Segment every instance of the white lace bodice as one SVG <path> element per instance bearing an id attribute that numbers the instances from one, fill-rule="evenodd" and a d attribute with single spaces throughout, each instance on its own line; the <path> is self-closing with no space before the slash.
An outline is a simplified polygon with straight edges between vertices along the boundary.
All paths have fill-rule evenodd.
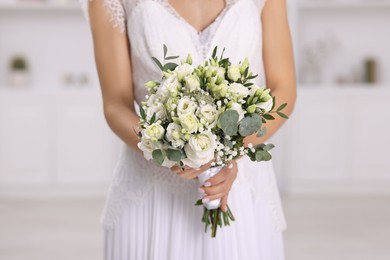
<path id="1" fill-rule="evenodd" d="M 168 0 L 102 0 L 110 18 L 113 27 L 128 35 L 131 49 L 133 84 L 135 99 L 138 104 L 145 99 L 146 91 L 143 84 L 149 80 L 161 78 L 161 72 L 151 59 L 152 56 L 163 59 L 163 44 L 168 45 L 168 55 L 180 55 L 183 59 L 190 53 L 195 65 L 201 63 L 210 56 L 214 47 L 218 46 L 220 51 L 225 48 L 224 56 L 229 58 L 233 63 L 237 63 L 247 57 L 251 65 L 251 70 L 260 76 L 256 78 L 258 84 L 265 83 L 262 58 L 262 31 L 260 15 L 265 0 L 226 0 L 225 7 L 214 21 L 203 30 L 199 32 L 191 25 L 169 4 Z M 114 174 L 109 193 L 109 199 L 103 215 L 103 224 L 107 227 L 112 227 L 119 215 L 120 205 L 123 200 L 141 201 L 152 186 L 158 183 L 175 192 L 184 192 L 189 189 L 196 189 L 198 184 L 196 180 L 186 180 L 174 174 L 168 169 L 157 166 L 152 161 L 147 161 L 138 153 L 123 145 Z M 239 174 L 236 183 L 252 190 L 255 198 L 266 199 L 274 215 L 275 228 L 283 229 L 285 225 L 271 162 L 254 163 L 246 158 L 240 159 L 239 168 L 243 174 Z M 81 0 L 86 17 L 88 21 L 88 0 Z M 262 189 L 256 187 L 255 183 L 262 183 Z M 265 174 L 258 173 L 263 169 Z"/>

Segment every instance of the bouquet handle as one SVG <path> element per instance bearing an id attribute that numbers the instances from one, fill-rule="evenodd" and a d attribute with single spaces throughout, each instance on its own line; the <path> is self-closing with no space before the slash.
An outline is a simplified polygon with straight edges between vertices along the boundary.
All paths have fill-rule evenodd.
<path id="1" fill-rule="evenodd" d="M 210 178 L 214 176 L 221 171 L 224 166 L 222 165 L 223 166 L 219 166 L 211 167 L 203 172 L 199 175 L 198 176 L 198 180 L 201 186 Z M 211 201 L 203 203 L 203 204 L 206 208 L 210 210 L 219 208 L 221 204 L 221 199 L 216 199 Z"/>

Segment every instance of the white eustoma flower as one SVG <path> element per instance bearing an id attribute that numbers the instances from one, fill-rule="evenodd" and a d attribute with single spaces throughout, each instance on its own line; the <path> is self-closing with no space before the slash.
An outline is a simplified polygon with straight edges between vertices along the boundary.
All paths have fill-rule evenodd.
<path id="1" fill-rule="evenodd" d="M 271 111 L 273 104 L 273 99 L 271 98 L 270 97 L 267 101 L 259 103 L 257 106 L 258 107 L 264 110 L 265 113 L 267 113 Z"/>
<path id="2" fill-rule="evenodd" d="M 245 114 L 246 114 L 246 112 L 242 107 L 241 105 L 237 103 L 233 103 L 230 108 L 231 109 L 237 111 L 239 115 L 239 121 L 244 118 Z"/>
<path id="3" fill-rule="evenodd" d="M 191 65 L 187 63 L 184 63 L 184 64 L 177 66 L 174 71 L 176 72 L 178 80 L 180 81 L 186 76 L 190 74 L 194 71 L 194 67 Z"/>
<path id="4" fill-rule="evenodd" d="M 158 94 L 151 94 L 146 101 L 146 104 L 149 106 L 155 105 L 159 103 L 164 103 L 166 99 L 166 97 L 162 95 Z"/>
<path id="5" fill-rule="evenodd" d="M 190 92 L 191 92 L 195 91 L 200 90 L 200 80 L 198 76 L 194 75 L 190 74 L 192 75 L 188 75 L 184 78 L 185 84 L 186 89 Z"/>
<path id="6" fill-rule="evenodd" d="M 166 109 L 163 103 L 159 102 L 161 103 L 154 104 L 147 108 L 146 111 L 146 115 L 148 120 L 150 120 L 155 112 L 156 115 L 156 121 L 159 120 L 165 120 L 167 116 L 166 111 Z"/>
<path id="7" fill-rule="evenodd" d="M 204 131 L 204 132 L 193 136 L 189 139 L 188 143 L 184 146 L 184 150 L 187 158 L 183 159 L 182 158 L 182 162 L 192 168 L 198 168 L 212 160 L 214 156 L 216 145 L 215 136 L 209 131 Z"/>
<path id="8" fill-rule="evenodd" d="M 165 79 L 160 86 L 157 91 L 157 94 L 166 98 L 170 97 L 174 97 L 177 96 L 179 89 L 180 91 L 181 85 L 178 79 L 177 75 L 173 74 L 172 75 Z"/>
<path id="9" fill-rule="evenodd" d="M 157 141 L 163 138 L 165 131 L 165 130 L 161 125 L 157 123 L 154 123 L 152 124 L 142 131 L 142 134 L 144 138 L 150 139 L 154 141 Z"/>
<path id="10" fill-rule="evenodd" d="M 177 112 L 179 116 L 183 114 L 194 113 L 196 110 L 197 106 L 196 102 L 192 100 L 188 97 L 182 97 L 178 102 L 177 108 Z"/>
<path id="11" fill-rule="evenodd" d="M 173 111 L 177 108 L 178 98 L 176 97 L 170 97 L 172 98 L 168 98 L 168 100 L 167 100 L 165 105 L 168 112 L 172 112 Z"/>
<path id="12" fill-rule="evenodd" d="M 167 128 L 166 133 L 166 139 L 171 142 L 173 147 L 178 148 L 182 148 L 184 145 L 184 141 L 183 141 L 181 132 L 182 128 L 181 126 L 175 123 L 170 123 Z"/>
<path id="13" fill-rule="evenodd" d="M 216 106 L 211 104 L 204 104 L 206 105 L 201 105 L 198 109 L 197 113 L 202 122 L 203 120 L 208 123 L 206 127 L 209 128 L 211 128 L 215 126 L 217 122 L 218 116 L 218 112 Z"/>
<path id="14" fill-rule="evenodd" d="M 229 76 L 227 77 L 233 81 L 237 81 L 241 76 L 240 70 L 240 66 L 238 65 L 231 65 L 228 69 L 227 75 Z"/>
<path id="15" fill-rule="evenodd" d="M 228 91 L 231 95 L 231 96 L 235 98 L 240 99 L 244 98 L 248 96 L 250 92 L 248 88 L 243 85 L 239 83 L 233 83 L 229 85 Z"/>
<path id="16" fill-rule="evenodd" d="M 182 127 L 182 129 L 184 129 L 186 133 L 190 133 L 188 134 L 194 133 L 198 131 L 198 127 L 199 121 L 197 117 L 193 114 L 191 113 L 187 113 L 189 114 L 185 114 L 179 115 L 179 120 Z"/>

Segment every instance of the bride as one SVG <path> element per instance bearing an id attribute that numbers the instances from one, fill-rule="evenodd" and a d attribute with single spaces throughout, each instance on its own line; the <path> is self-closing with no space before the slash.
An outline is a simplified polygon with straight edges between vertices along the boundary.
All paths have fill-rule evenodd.
<path id="1" fill-rule="evenodd" d="M 161 77 L 161 70 L 153 63 L 152 56 L 162 59 L 162 45 L 167 44 L 170 54 L 185 57 L 190 53 L 195 65 L 201 63 L 210 56 L 214 46 L 225 49 L 224 55 L 236 64 L 247 56 L 254 74 L 259 74 L 256 84 L 268 86 L 277 98 L 277 105 L 288 103 L 285 114 L 291 114 L 295 100 L 295 80 L 293 56 L 285 0 L 203 0 L 81 0 L 91 29 L 96 63 L 102 92 L 105 118 L 113 131 L 124 143 L 116 166 L 101 219 L 104 233 L 104 260 L 147 259 L 169 260 L 194 259 L 210 259 L 279 260 L 284 259 L 282 232 L 286 226 L 271 162 L 255 163 L 244 157 L 234 162 L 232 168 L 226 167 L 199 188 L 196 177 L 210 165 L 205 165 L 198 169 L 164 168 L 144 159 L 137 145 L 139 140 L 134 130 L 138 125 L 137 107 L 145 98 L 146 90 L 143 86 L 147 81 Z M 219 229 L 217 238 L 211 238 L 209 233 L 205 233 L 201 219 L 203 211 L 201 207 L 197 207 L 193 204 L 201 196 L 204 201 L 222 198 L 221 210 L 225 210 L 227 203 L 234 213 L 236 220 L 232 225 Z M 285 120 L 281 118 L 267 123 L 267 134 L 261 138 L 247 136 L 244 144 L 264 142 L 278 130 Z"/>

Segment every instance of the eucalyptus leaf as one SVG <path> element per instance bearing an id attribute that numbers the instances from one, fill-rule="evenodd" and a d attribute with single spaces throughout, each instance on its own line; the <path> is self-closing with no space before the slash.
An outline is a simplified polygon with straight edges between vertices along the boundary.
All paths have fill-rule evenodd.
<path id="1" fill-rule="evenodd" d="M 173 149 L 169 148 L 166 152 L 168 159 L 175 162 L 179 162 L 181 160 L 182 156 L 182 154 L 180 150 Z"/>
<path id="2" fill-rule="evenodd" d="M 153 160 L 159 164 L 159 166 L 160 164 L 161 166 L 165 159 L 165 154 L 162 149 L 157 149 L 152 152 L 152 156 Z"/>
<path id="3" fill-rule="evenodd" d="M 266 144 L 263 148 L 264 151 L 269 151 L 275 147 L 273 144 Z"/>
<path id="4" fill-rule="evenodd" d="M 254 133 L 261 127 L 262 121 L 260 116 L 256 114 L 252 114 L 252 115 L 245 117 L 239 122 L 239 132 L 241 136 L 248 136 Z"/>
<path id="5" fill-rule="evenodd" d="M 261 150 L 256 152 L 256 161 L 260 162 L 261 161 L 268 161 L 272 159 L 272 158 L 271 154 L 266 151 L 263 151 Z"/>
<path id="6" fill-rule="evenodd" d="M 264 136 L 267 132 L 267 131 L 266 127 L 264 127 L 260 129 L 257 133 L 256 137 L 260 137 Z"/>
<path id="7" fill-rule="evenodd" d="M 159 60 L 155 57 L 152 57 L 153 61 L 157 64 L 161 71 L 162 70 L 163 72 L 163 66 Z"/>
<path id="8" fill-rule="evenodd" d="M 168 50 L 166 45 L 164 44 L 163 44 L 164 58 L 166 58 L 167 52 Z"/>
<path id="9" fill-rule="evenodd" d="M 181 56 L 168 56 L 170 57 L 165 57 L 165 60 L 170 60 L 179 58 Z"/>
<path id="10" fill-rule="evenodd" d="M 169 63 L 171 62 L 167 63 L 164 65 L 162 70 L 165 71 L 171 70 L 172 72 L 178 65 L 175 63 Z"/>
<path id="11" fill-rule="evenodd" d="M 238 123 L 239 115 L 237 111 L 230 109 L 222 113 L 219 119 L 219 124 L 222 130 L 226 135 L 233 136 L 237 134 L 238 127 Z"/>

